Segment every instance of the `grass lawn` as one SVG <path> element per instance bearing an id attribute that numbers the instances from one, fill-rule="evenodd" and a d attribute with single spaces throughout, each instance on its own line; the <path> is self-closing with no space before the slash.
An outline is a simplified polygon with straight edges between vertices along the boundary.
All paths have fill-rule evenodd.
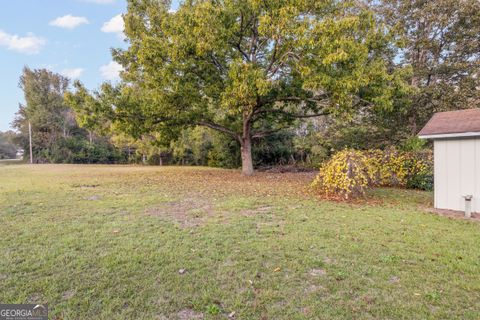
<path id="1" fill-rule="evenodd" d="M 480 224 L 427 213 L 425 209 L 431 205 L 431 193 L 389 189 L 376 190 L 367 204 L 347 204 L 324 201 L 305 195 L 304 188 L 312 179 L 312 174 L 286 174 L 258 173 L 254 178 L 244 178 L 236 171 L 206 168 L 171 167 L 46 165 L 0 165 L 0 303 L 49 303 L 51 319 L 225 319 L 229 317 L 237 319 L 480 319 Z"/>

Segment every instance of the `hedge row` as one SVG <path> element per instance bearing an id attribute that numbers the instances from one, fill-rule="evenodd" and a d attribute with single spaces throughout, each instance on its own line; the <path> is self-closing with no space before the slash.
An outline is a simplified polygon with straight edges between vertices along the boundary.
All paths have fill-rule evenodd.
<path id="1" fill-rule="evenodd" d="M 335 154 L 321 166 L 320 171 L 312 185 L 315 189 L 329 197 L 334 197 L 348 199 L 363 196 L 370 187 L 381 186 L 402 187 L 425 190 L 432 190 L 433 186 L 433 154 L 430 150 L 410 152 L 399 151 L 393 148 L 385 150 L 369 150 L 363 151 L 348 149 L 339 152 Z"/>

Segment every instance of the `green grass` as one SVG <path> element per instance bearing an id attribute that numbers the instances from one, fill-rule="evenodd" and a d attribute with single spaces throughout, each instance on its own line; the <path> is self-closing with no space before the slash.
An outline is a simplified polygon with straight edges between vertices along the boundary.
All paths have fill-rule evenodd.
<path id="1" fill-rule="evenodd" d="M 0 159 L 0 166 L 16 164 L 20 164 L 23 163 L 23 160 L 17 159 Z"/>
<path id="2" fill-rule="evenodd" d="M 431 193 L 389 189 L 375 190 L 368 202 L 351 204 L 323 201 L 305 194 L 304 189 L 313 177 L 309 174 L 258 174 L 252 178 L 244 178 L 236 171 L 204 168 L 48 165 L 11 165 L 0 167 L 0 303 L 49 303 L 51 319 L 224 319 L 234 311 L 234 319 L 480 319 L 480 224 L 433 215 L 424 209 L 431 205 Z"/>

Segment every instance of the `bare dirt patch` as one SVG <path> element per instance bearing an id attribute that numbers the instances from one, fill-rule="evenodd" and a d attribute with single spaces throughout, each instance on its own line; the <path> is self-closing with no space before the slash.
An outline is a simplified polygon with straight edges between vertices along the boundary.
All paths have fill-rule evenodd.
<path id="1" fill-rule="evenodd" d="M 480 222 L 480 213 L 472 213 L 471 217 L 470 219 L 466 218 L 465 219 L 464 212 L 462 211 L 457 211 L 453 210 L 441 209 L 427 208 L 426 211 L 432 213 L 443 216 L 456 219 L 462 219 L 470 221 Z"/>
<path id="2" fill-rule="evenodd" d="M 63 291 L 62 297 L 64 300 L 68 300 L 72 298 L 75 294 L 76 292 L 73 290 L 68 290 L 64 292 Z"/>
<path id="3" fill-rule="evenodd" d="M 316 292 L 325 290 L 325 288 L 323 286 L 319 285 L 311 285 L 307 287 L 304 290 L 305 293 L 316 293 Z"/>
<path id="4" fill-rule="evenodd" d="M 33 304 L 33 303 L 37 304 L 38 303 L 43 303 L 45 300 L 43 295 L 39 293 L 33 293 L 27 298 L 27 302 Z"/>
<path id="5" fill-rule="evenodd" d="M 219 209 L 215 209 L 213 204 L 208 197 L 196 194 L 188 194 L 186 195 L 182 195 L 179 200 L 171 201 L 162 203 L 152 208 L 145 209 L 145 214 L 176 222 L 180 224 L 181 228 L 193 228 L 198 227 L 206 223 L 209 218 L 217 218 L 216 221 L 223 224 L 228 224 L 231 216 L 250 217 L 254 217 L 260 215 L 274 214 L 272 206 L 263 205 L 249 209 L 245 209 L 238 211 L 232 211 Z"/>
<path id="6" fill-rule="evenodd" d="M 193 310 L 189 309 L 185 309 L 180 311 L 177 313 L 177 319 L 180 320 L 191 320 L 204 319 L 204 317 L 203 313 L 197 312 Z"/>
<path id="7" fill-rule="evenodd" d="M 148 215 L 156 216 L 162 218 L 166 218 L 170 220 L 173 220 L 180 224 L 182 228 L 187 228 L 196 227 L 204 223 L 206 219 L 214 214 L 214 211 L 211 204 L 208 200 L 195 197 L 188 197 L 177 201 L 172 201 L 164 203 L 156 207 L 148 209 L 144 212 Z"/>
<path id="8" fill-rule="evenodd" d="M 254 216 L 259 214 L 263 214 L 272 212 L 273 208 L 274 207 L 268 206 L 262 206 L 251 209 L 247 209 L 240 211 L 240 215 L 243 216 Z"/>
<path id="9" fill-rule="evenodd" d="M 310 275 L 315 277 L 319 276 L 323 276 L 326 275 L 326 271 L 323 269 L 313 269 L 309 271 L 309 273 Z"/>

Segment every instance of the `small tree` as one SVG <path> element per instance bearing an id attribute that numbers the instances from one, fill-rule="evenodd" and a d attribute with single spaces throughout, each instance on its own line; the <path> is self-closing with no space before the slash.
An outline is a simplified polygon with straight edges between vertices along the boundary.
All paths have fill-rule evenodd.
<path id="1" fill-rule="evenodd" d="M 18 130 L 19 134 L 19 142 L 24 149 L 28 151 L 28 125 L 30 122 L 33 132 L 33 152 L 35 156 L 39 156 L 51 153 L 59 140 L 70 137 L 78 128 L 72 110 L 64 104 L 63 96 L 67 89 L 69 84 L 69 80 L 61 75 L 57 74 L 45 69 L 31 69 L 25 66 L 19 81 L 19 87 L 23 90 L 26 104 L 20 105 L 13 124 L 14 128 Z"/>

